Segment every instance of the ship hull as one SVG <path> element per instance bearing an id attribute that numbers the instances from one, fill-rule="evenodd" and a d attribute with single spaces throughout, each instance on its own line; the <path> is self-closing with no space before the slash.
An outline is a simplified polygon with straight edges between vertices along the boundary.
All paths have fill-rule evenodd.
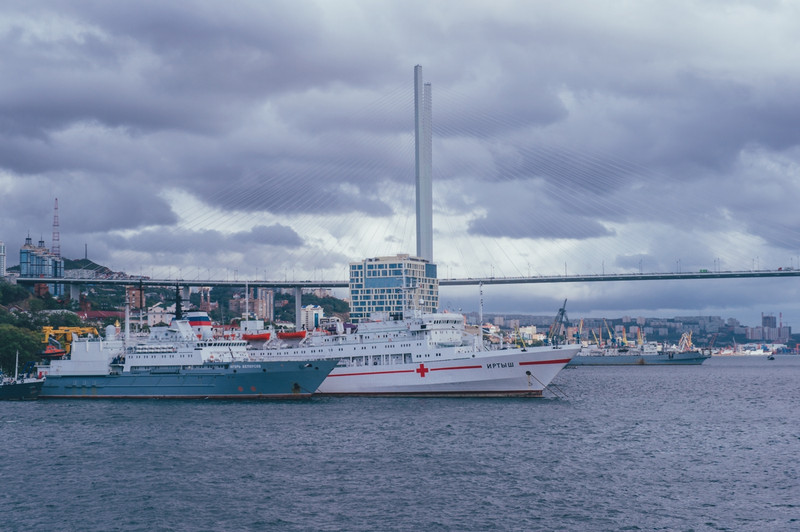
<path id="1" fill-rule="evenodd" d="M 8 384 L 0 386 L 0 400 L 34 400 L 38 398 L 43 386 L 43 381 L 38 381 L 36 382 L 25 382 L 13 384 Z"/>
<path id="2" fill-rule="evenodd" d="M 711 356 L 698 352 L 684 352 L 686 353 L 658 354 L 620 354 L 598 355 L 577 355 L 570 361 L 569 366 L 600 366 L 633 365 L 700 365 Z"/>
<path id="3" fill-rule="evenodd" d="M 314 361 L 246 362 L 215 363 L 186 367 L 165 367 L 103 375 L 48 375 L 40 394 L 42 399 L 67 398 L 128 399 L 138 398 L 179 399 L 299 399 L 311 397 L 336 364 L 336 360 L 318 360 Z"/>
<path id="4" fill-rule="evenodd" d="M 547 386 L 578 350 L 567 347 L 560 349 L 545 348 L 513 349 L 484 352 L 477 352 L 471 357 L 386 365 L 338 367 L 325 379 L 318 392 L 324 395 L 396 396 L 507 397 L 511 396 L 540 397 Z"/>

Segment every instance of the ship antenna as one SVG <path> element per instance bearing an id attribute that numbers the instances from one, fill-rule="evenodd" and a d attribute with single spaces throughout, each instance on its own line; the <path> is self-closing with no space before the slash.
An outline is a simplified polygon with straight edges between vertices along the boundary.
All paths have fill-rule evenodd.
<path id="1" fill-rule="evenodd" d="M 180 286 L 176 284 L 176 310 L 175 319 L 178 320 L 183 320 L 181 304 Z"/>
<path id="2" fill-rule="evenodd" d="M 131 295 L 126 289 L 125 306 L 125 324 L 124 329 L 123 344 L 124 348 L 127 348 L 129 342 L 130 332 L 130 299 Z"/>
<path id="3" fill-rule="evenodd" d="M 480 297 L 479 304 L 479 334 L 481 346 L 483 346 L 483 339 L 484 341 L 483 334 L 483 284 L 481 280 L 479 283 L 479 293 Z"/>
<path id="4" fill-rule="evenodd" d="M 401 315 L 401 319 L 406 319 L 407 304 L 407 300 L 409 288 L 407 285 L 406 270 L 406 266 L 405 261 L 402 265 L 402 280 Z"/>

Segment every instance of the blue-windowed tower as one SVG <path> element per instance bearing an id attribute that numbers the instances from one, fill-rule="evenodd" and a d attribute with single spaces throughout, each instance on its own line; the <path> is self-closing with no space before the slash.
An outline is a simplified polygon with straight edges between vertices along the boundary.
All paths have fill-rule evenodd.
<path id="1" fill-rule="evenodd" d="M 20 249 L 20 277 L 64 278 L 64 262 L 62 258 L 53 254 L 46 248 L 43 240 L 40 240 L 37 246 L 33 246 L 31 236 L 27 236 L 25 243 Z M 48 284 L 47 287 L 50 293 L 55 297 L 63 295 L 64 285 L 60 284 Z"/>
<path id="2" fill-rule="evenodd" d="M 367 319 L 374 313 L 383 313 L 395 316 L 408 315 L 416 311 L 424 312 L 435 312 L 438 308 L 438 283 L 436 265 L 422 258 L 402 255 L 370 258 L 350 263 L 349 290 L 350 294 L 350 319 L 355 323 Z"/>

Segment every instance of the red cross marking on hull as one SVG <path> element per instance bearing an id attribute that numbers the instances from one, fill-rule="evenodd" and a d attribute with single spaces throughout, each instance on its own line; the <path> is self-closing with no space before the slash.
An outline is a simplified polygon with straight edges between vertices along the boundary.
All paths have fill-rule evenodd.
<path id="1" fill-rule="evenodd" d="M 430 371 L 429 369 L 425 367 L 423 363 L 420 363 L 419 367 L 414 371 L 421 375 L 419 376 L 424 378 L 426 374 L 426 373 Z"/>

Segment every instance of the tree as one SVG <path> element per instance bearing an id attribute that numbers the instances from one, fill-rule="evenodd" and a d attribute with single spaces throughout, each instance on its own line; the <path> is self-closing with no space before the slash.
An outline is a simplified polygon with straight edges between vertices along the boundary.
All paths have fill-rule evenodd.
<path id="1" fill-rule="evenodd" d="M 19 363 L 21 368 L 26 361 L 39 361 L 39 354 L 43 348 L 41 332 L 40 333 L 6 324 L 0 324 L 0 366 L 6 374 L 13 374 L 15 363 L 16 352 L 19 352 Z"/>
<path id="2" fill-rule="evenodd" d="M 60 312 L 49 312 L 47 318 L 48 324 L 53 327 L 80 327 L 85 325 L 78 315 L 70 311 L 62 311 Z"/>
<path id="3" fill-rule="evenodd" d="M 22 286 L 8 283 L 4 281 L 0 281 L 0 304 L 5 305 L 25 300 L 31 295 L 29 291 Z"/>

